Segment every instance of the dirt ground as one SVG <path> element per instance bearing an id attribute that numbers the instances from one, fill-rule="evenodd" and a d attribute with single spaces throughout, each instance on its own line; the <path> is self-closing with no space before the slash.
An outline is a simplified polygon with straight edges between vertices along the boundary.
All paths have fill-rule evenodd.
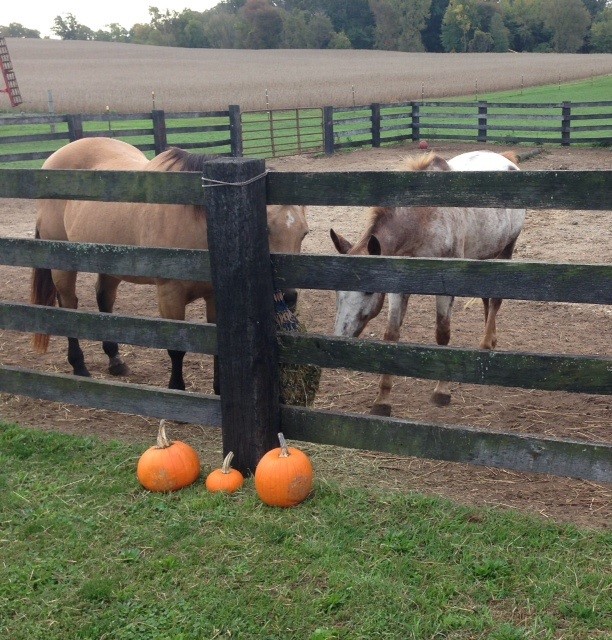
<path id="1" fill-rule="evenodd" d="M 318 478 L 354 485 L 372 485 L 400 491 L 416 491 L 443 496 L 464 504 L 513 508 L 554 520 L 607 529 L 612 521 L 612 486 L 562 478 L 303 444 L 313 459 Z M 398 377 L 392 393 L 393 415 L 397 417 L 578 440 L 612 442 L 612 399 L 602 396 L 459 384 L 452 385 L 452 405 L 440 409 L 429 402 L 433 381 Z M 499 350 L 610 356 L 612 349 L 612 309 L 606 306 L 505 300 L 498 321 Z M 517 246 L 515 259 L 566 262 L 610 263 L 612 256 L 612 224 L 609 211 L 568 211 L 528 211 L 526 224 Z M 150 444 L 157 427 L 156 420 L 0 394 L 0 418 L 29 427 Z M 273 160 L 270 164 L 277 170 L 329 171 L 333 170 L 396 169 L 415 148 L 410 146 L 360 151 L 327 157 L 296 157 Z M 325 370 L 315 407 L 368 413 L 377 391 L 378 376 L 342 370 Z M 366 209 L 309 207 L 309 232 L 302 251 L 327 254 L 334 251 L 329 236 L 330 226 L 355 241 L 364 225 Z M 0 330 L 0 364 L 69 373 L 64 339 L 53 337 L 48 354 L 38 357 L 30 348 L 30 335 Z M 608 149 L 549 149 L 522 162 L 525 170 L 612 169 L 612 155 Z M 144 349 L 125 345 L 121 350 L 131 369 L 130 382 L 166 386 L 170 362 L 165 351 Z M 303 291 L 299 303 L 300 317 L 310 331 L 332 333 L 335 310 L 334 292 Z M 432 297 L 415 296 L 411 299 L 401 339 L 418 343 L 434 343 L 435 306 Z M 34 237 L 35 201 L 0 200 L 0 236 Z M 457 299 L 454 310 L 451 345 L 477 347 L 483 326 L 481 303 L 466 306 L 467 299 Z M 220 432 L 203 425 L 175 425 L 173 435 L 190 442 L 201 452 L 204 469 L 220 464 Z M 154 289 L 122 283 L 115 311 L 137 315 L 156 315 Z M 210 393 L 212 388 L 211 357 L 189 353 L 185 360 L 185 378 L 189 390 Z M 1 300 L 23 302 L 28 300 L 29 274 L 27 270 L 0 266 Z M 93 377 L 107 378 L 106 359 L 99 344 L 82 342 Z M 93 276 L 84 273 L 79 277 L 81 308 L 94 310 Z M 476 146 L 442 144 L 432 147 L 447 158 Z M 366 328 L 365 336 L 382 337 L 386 309 Z M 189 307 L 189 319 L 202 320 L 204 309 L 200 300 Z"/>

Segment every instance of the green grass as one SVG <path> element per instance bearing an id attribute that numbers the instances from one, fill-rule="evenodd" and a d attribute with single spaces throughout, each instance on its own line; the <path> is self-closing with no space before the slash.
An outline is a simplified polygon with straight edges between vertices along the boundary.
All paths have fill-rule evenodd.
<path id="1" fill-rule="evenodd" d="M 609 565 L 612 558 L 612 539 L 609 533 L 575 529 L 505 511 L 463 508 L 446 501 L 413 494 L 344 488 L 340 478 L 316 478 L 314 495 L 297 508 L 285 510 L 266 507 L 256 497 L 251 480 L 234 496 L 209 495 L 200 482 L 173 495 L 151 494 L 140 488 L 135 477 L 136 461 L 143 448 L 0 425 L 0 525 L 2 577 L 0 584 L 0 636 L 14 640 L 95 638 L 169 640 L 210 638 L 271 639 L 469 639 L 510 640 L 567 638 L 589 640 L 612 635 Z"/>

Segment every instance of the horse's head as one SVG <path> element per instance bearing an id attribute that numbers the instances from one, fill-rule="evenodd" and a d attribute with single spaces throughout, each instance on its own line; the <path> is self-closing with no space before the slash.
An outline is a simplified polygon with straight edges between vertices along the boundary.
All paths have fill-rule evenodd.
<path id="1" fill-rule="evenodd" d="M 384 293 L 379 293 L 355 291 L 337 291 L 336 310 L 336 316 L 334 334 L 340 336 L 356 337 L 360 335 L 369 321 L 377 316 L 381 311 L 384 300 Z M 347 239 L 330 229 L 330 236 L 339 253 L 353 255 L 381 255 L 381 248 L 380 243 L 376 236 L 370 235 L 366 243 L 353 246 Z"/>
<path id="2" fill-rule="evenodd" d="M 301 245 L 309 230 L 306 215 L 306 210 L 305 206 L 289 205 L 269 205 L 267 209 L 269 247 L 272 253 L 281 253 L 296 254 L 301 252 Z M 289 308 L 294 311 L 297 304 L 297 291 L 293 289 L 283 289 L 283 295 L 284 299 Z"/>

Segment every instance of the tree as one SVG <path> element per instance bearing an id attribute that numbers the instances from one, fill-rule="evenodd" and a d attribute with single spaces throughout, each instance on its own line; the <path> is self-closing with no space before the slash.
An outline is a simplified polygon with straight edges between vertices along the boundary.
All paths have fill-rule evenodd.
<path id="1" fill-rule="evenodd" d="M 489 34 L 490 33 L 492 40 L 492 51 L 497 52 L 506 52 L 509 48 L 509 32 L 504 23 L 501 13 L 497 12 L 491 19 Z"/>
<path id="2" fill-rule="evenodd" d="M 509 31 L 510 48 L 516 51 L 528 51 L 549 50 L 548 42 L 549 36 L 544 26 L 542 13 L 540 9 L 540 0 L 501 0 L 501 6 L 504 18 L 504 22 Z"/>
<path id="3" fill-rule="evenodd" d="M 27 28 L 20 23 L 12 22 L 8 26 L 0 25 L 0 36 L 6 37 L 23 38 L 36 38 L 40 39 L 40 31 Z"/>
<path id="4" fill-rule="evenodd" d="M 469 43 L 478 24 L 477 16 L 476 3 L 474 0 L 451 0 L 443 17 L 441 37 L 444 49 L 448 52 L 467 52 Z"/>
<path id="5" fill-rule="evenodd" d="M 551 33 L 550 43 L 554 51 L 561 53 L 570 53 L 577 52 L 583 45 L 591 20 L 589 13 L 581 0 L 542 0 L 541 5 L 543 24 Z"/>
<path id="6" fill-rule="evenodd" d="M 407 51 L 425 51 L 420 32 L 425 29 L 431 5 L 431 0 L 371 0 L 371 7 L 376 20 L 375 38 L 376 48 L 388 50 Z"/>
<path id="7" fill-rule="evenodd" d="M 347 35 L 342 31 L 339 33 L 334 33 L 329 43 L 328 48 L 331 49 L 351 49 L 351 42 Z"/>
<path id="8" fill-rule="evenodd" d="M 230 49 L 239 47 L 239 32 L 237 26 L 237 16 L 224 12 L 209 12 L 203 26 L 203 31 L 210 47 L 215 48 L 223 48 Z"/>
<path id="9" fill-rule="evenodd" d="M 443 48 L 441 40 L 441 31 L 443 18 L 450 0 L 432 0 L 430 10 L 430 14 L 425 28 L 421 33 L 422 40 L 426 50 L 430 52 L 442 52 Z"/>
<path id="10" fill-rule="evenodd" d="M 605 8 L 591 27 L 591 44 L 593 51 L 600 53 L 612 53 L 612 5 Z"/>
<path id="11" fill-rule="evenodd" d="M 54 20 L 54 25 L 50 30 L 63 40 L 92 40 L 94 36 L 93 30 L 84 25 L 80 24 L 72 13 L 69 13 L 64 16 L 57 15 Z"/>
<path id="12" fill-rule="evenodd" d="M 270 49 L 279 48 L 282 40 L 283 21 L 281 11 L 268 0 L 248 0 L 239 12 L 241 30 L 243 35 L 241 44 L 246 48 L 257 49 Z"/>

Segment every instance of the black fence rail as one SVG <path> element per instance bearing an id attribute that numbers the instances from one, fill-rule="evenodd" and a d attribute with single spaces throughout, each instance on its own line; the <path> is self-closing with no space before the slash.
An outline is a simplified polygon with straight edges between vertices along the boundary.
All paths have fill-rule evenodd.
<path id="1" fill-rule="evenodd" d="M 106 136 L 122 139 L 147 152 L 158 154 L 169 145 L 214 154 L 268 158 L 323 151 L 329 155 L 342 148 L 373 147 L 406 141 L 433 140 L 449 140 L 514 144 L 612 144 L 612 101 L 546 104 L 534 103 L 442 102 L 423 101 L 338 108 L 330 106 L 319 109 L 291 109 L 242 112 L 238 105 L 230 105 L 227 111 L 176 113 L 166 113 L 162 110 L 133 114 L 94 114 L 0 117 L 0 163 L 24 162 L 44 159 L 61 146 L 80 137 Z"/>
<path id="2" fill-rule="evenodd" d="M 0 368 L 0 391 L 112 410 L 222 427 L 224 449 L 237 451 L 237 468 L 252 470 L 263 451 L 272 446 L 278 428 L 294 439 L 445 460 L 576 477 L 602 482 L 612 482 L 612 444 L 565 440 L 279 405 L 279 363 L 311 364 L 437 379 L 582 393 L 612 394 L 612 358 L 488 351 L 442 347 L 430 347 L 275 331 L 271 283 L 311 289 L 371 290 L 423 294 L 478 296 L 612 304 L 612 266 L 520 262 L 268 254 L 265 204 L 308 204 L 317 205 L 422 204 L 458 206 L 477 201 L 480 206 L 504 206 L 507 202 L 536 209 L 557 208 L 612 210 L 612 171 L 398 173 L 394 172 L 322 173 L 268 172 L 262 160 L 222 159 L 208 163 L 204 175 L 225 185 L 203 190 L 201 173 L 77 172 L 32 170 L 0 169 L 0 197 L 83 199 L 109 201 L 181 202 L 205 205 L 208 212 L 210 252 L 111 245 L 79 245 L 63 242 L 0 238 L 0 264 L 212 281 L 221 322 L 218 326 L 31 306 L 15 300 L 0 303 L 0 328 L 217 354 L 220 362 L 221 396 L 94 380 L 4 366 Z M 244 257 L 246 265 L 227 264 L 226 255 Z M 228 210 L 232 210 L 232 233 L 226 232 Z M 259 266 L 246 277 L 245 265 Z"/>

